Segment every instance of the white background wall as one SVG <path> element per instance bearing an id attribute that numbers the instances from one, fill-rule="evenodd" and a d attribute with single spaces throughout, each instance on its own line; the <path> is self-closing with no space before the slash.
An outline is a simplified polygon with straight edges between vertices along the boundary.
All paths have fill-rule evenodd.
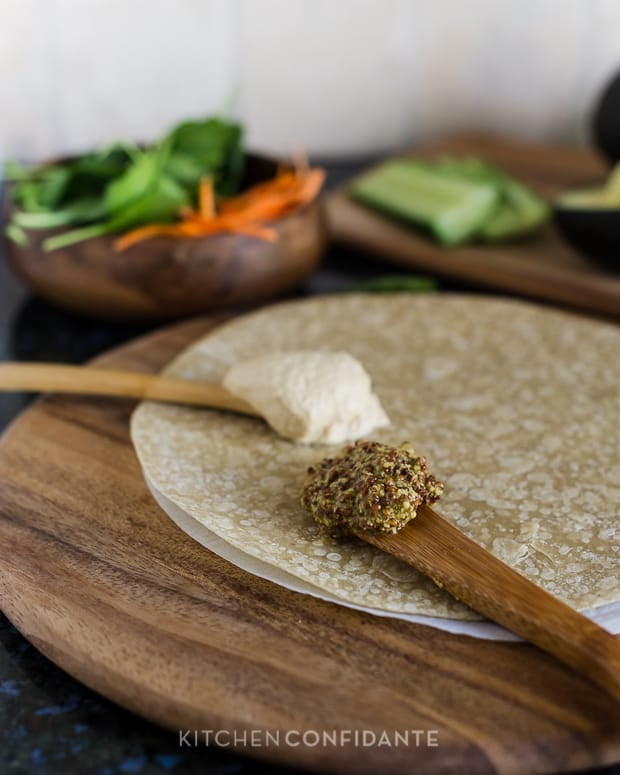
<path id="1" fill-rule="evenodd" d="M 183 117 L 202 115 L 229 107 L 247 123 L 253 147 L 285 153 L 301 147 L 314 154 L 352 156 L 396 149 L 448 130 L 481 129 L 522 136 L 574 141 L 586 138 L 587 118 L 602 83 L 620 66 L 620 0 L 0 0 L 0 156 L 33 159 L 83 148 L 124 136 L 148 139 Z"/>

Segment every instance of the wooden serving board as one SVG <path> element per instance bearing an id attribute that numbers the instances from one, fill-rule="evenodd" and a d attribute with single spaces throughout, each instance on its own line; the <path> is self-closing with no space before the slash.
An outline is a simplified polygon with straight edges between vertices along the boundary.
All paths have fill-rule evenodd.
<path id="1" fill-rule="evenodd" d="M 223 730 L 239 739 L 236 749 L 267 760 L 324 772 L 395 773 L 543 773 L 584 768 L 620 761 L 620 706 L 603 692 L 531 646 L 477 640 L 402 621 L 379 618 L 294 593 L 247 574 L 207 551 L 179 530 L 156 505 L 146 487 L 128 435 L 132 401 L 52 396 L 43 398 L 16 420 L 0 441 L 0 606 L 21 632 L 58 665 L 95 690 L 144 717 L 171 729 Z M 183 347 L 213 327 L 217 321 L 202 318 L 149 336 L 98 359 L 98 366 L 158 370 Z M 354 730 L 379 737 L 385 730 L 393 744 L 354 745 Z M 344 730 L 344 745 L 316 744 L 321 731 Z M 274 733 L 254 749 L 242 743 L 250 730 Z M 409 735 L 409 745 L 394 743 L 396 732 Z"/>
<path id="2" fill-rule="evenodd" d="M 448 248 L 442 247 L 416 230 L 399 224 L 350 199 L 345 186 L 328 195 L 326 200 L 329 228 L 332 239 L 403 265 L 530 296 L 609 316 L 620 318 L 620 255 L 616 274 L 575 252 L 561 238 L 552 223 L 537 235 L 509 243 Z M 446 139 L 412 154 L 427 157 L 441 154 L 474 155 L 494 163 L 529 185 L 550 201 L 566 189 L 590 184 L 605 178 L 608 172 L 602 160 L 591 151 L 584 149 L 508 141 L 478 135 L 463 135 Z"/>

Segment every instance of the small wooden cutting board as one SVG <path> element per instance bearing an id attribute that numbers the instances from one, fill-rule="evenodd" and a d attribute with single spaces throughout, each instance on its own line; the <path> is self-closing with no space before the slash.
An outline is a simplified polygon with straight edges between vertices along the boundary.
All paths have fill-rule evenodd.
<path id="1" fill-rule="evenodd" d="M 0 606 L 19 630 L 53 661 L 93 689 L 150 720 L 174 730 L 222 731 L 221 744 L 258 758 L 322 772 L 393 773 L 538 773 L 580 769 L 620 761 L 620 704 L 531 645 L 476 640 L 397 620 L 375 617 L 294 593 L 239 570 L 184 535 L 155 504 L 145 484 L 128 435 L 133 401 L 53 396 L 40 400 L 11 426 L 0 441 Z M 159 369 L 183 347 L 212 328 L 218 321 L 202 318 L 148 336 L 98 359 L 97 365 L 151 371 Z"/>
<path id="2" fill-rule="evenodd" d="M 455 248 L 442 247 L 420 232 L 397 223 L 350 199 L 345 187 L 327 195 L 326 202 L 330 233 L 333 240 L 411 268 L 470 281 L 492 288 L 507 290 L 620 319 L 620 255 L 616 274 L 575 252 L 561 239 L 552 223 L 535 236 L 503 244 L 470 246 Z M 475 135 L 463 135 L 449 138 L 418 151 L 414 155 L 429 157 L 442 154 L 473 155 L 495 164 L 529 185 L 550 201 L 562 191 L 603 180 L 609 172 L 602 160 L 591 151 L 584 149 L 510 141 Z"/>

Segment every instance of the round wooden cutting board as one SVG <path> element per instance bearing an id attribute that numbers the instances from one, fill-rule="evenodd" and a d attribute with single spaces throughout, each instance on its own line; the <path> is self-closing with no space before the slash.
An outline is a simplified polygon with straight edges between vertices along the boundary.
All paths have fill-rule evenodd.
<path id="1" fill-rule="evenodd" d="M 375 617 L 291 592 L 247 574 L 206 550 L 178 529 L 157 506 L 147 490 L 128 435 L 133 401 L 52 396 L 40 400 L 11 426 L 0 442 L 0 606 L 22 633 L 53 661 L 96 691 L 147 718 L 175 730 L 198 730 L 200 744 L 220 730 L 219 743 L 262 759 L 324 772 L 395 773 L 543 773 L 578 769 L 620 761 L 620 706 L 599 690 L 532 646 L 476 640 L 405 622 Z M 98 366 L 157 370 L 186 345 L 216 325 L 218 320 L 200 319 L 158 332 L 97 359 Z"/>

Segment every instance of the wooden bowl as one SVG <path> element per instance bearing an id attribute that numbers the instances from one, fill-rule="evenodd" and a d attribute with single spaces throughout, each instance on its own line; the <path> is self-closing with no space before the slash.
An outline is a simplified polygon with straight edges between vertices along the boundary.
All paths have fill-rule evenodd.
<path id="1" fill-rule="evenodd" d="M 86 316 L 116 320 L 145 320 L 168 319 L 269 299 L 300 283 L 318 264 L 328 240 L 321 200 L 316 201 L 271 225 L 279 235 L 274 243 L 240 235 L 220 235 L 194 239 L 154 238 L 118 254 L 113 248 L 114 237 L 101 237 L 51 252 L 44 252 L 40 244 L 45 238 L 62 230 L 28 231 L 28 245 L 22 247 L 7 239 L 6 249 L 9 260 L 16 273 L 38 294 L 63 307 Z M 243 187 L 274 176 L 277 165 L 275 161 L 249 154 Z M 14 207 L 7 197 L 4 210 L 9 218 Z"/>

